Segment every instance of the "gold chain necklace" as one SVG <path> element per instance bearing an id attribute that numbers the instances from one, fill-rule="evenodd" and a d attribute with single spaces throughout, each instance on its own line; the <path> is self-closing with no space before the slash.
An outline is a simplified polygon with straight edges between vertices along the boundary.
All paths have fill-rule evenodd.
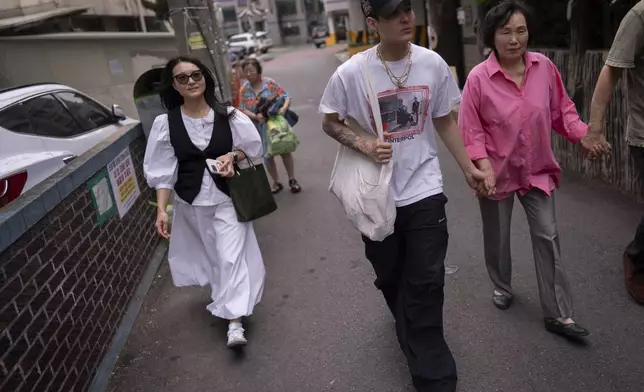
<path id="1" fill-rule="evenodd" d="M 404 70 L 402 76 L 397 76 L 391 71 L 383 57 L 379 45 L 377 48 L 377 54 L 391 82 L 399 89 L 403 87 L 406 83 L 410 75 L 411 68 L 412 64 L 412 52 L 411 43 L 409 45 L 407 56 L 407 62 Z"/>

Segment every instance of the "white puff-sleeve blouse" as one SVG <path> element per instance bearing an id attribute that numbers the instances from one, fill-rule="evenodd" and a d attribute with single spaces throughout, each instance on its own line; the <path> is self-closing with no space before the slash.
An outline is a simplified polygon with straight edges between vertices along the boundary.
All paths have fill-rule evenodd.
<path id="1" fill-rule="evenodd" d="M 170 141 L 168 119 L 167 113 L 156 117 L 149 135 L 143 165 L 144 174 L 149 186 L 158 189 L 173 189 L 177 179 L 178 160 Z M 233 142 L 233 149 L 242 151 L 252 160 L 258 159 L 264 155 L 260 136 L 256 128 L 250 119 L 238 110 L 230 120 Z M 190 118 L 182 112 L 183 121 L 190 138 L 197 148 L 204 150 L 210 142 L 215 116 L 214 110 L 210 110 L 209 114 L 202 118 Z M 213 206 L 231 199 L 217 188 L 207 169 L 205 168 L 200 192 L 192 203 L 193 206 Z M 227 110 L 231 113 L 235 109 L 231 107 Z M 176 195 L 177 200 L 183 201 Z"/>

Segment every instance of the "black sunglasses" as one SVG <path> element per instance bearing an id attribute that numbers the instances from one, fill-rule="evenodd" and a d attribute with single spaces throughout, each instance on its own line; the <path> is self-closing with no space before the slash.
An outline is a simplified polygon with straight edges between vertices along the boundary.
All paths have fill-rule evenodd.
<path id="1" fill-rule="evenodd" d="M 199 82 L 203 77 L 203 73 L 200 69 L 189 74 L 182 73 L 182 74 L 175 75 L 174 78 L 178 83 L 184 85 L 189 83 L 189 79 L 191 79 L 195 82 Z"/>

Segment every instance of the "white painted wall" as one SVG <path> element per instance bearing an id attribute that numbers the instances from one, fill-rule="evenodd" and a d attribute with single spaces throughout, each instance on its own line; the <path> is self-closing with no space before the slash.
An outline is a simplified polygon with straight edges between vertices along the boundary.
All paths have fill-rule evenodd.
<path id="1" fill-rule="evenodd" d="M 137 0 L 0 0 L 0 18 L 4 18 L 51 10 L 52 9 L 66 7 L 85 6 L 90 8 L 87 14 L 126 16 L 139 15 L 139 10 L 137 4 Z M 145 15 L 154 16 L 153 12 L 149 10 L 144 10 Z"/>
<path id="2" fill-rule="evenodd" d="M 0 0 L 0 18 L 6 18 L 24 15 L 30 13 L 46 11 L 56 8 L 56 4 L 55 0 Z"/>
<path id="3" fill-rule="evenodd" d="M 354 1 L 358 3 L 359 6 L 359 0 L 324 0 L 324 8 L 327 13 L 339 11 L 346 11 L 350 9 L 350 5 L 349 3 L 350 1 Z"/>
<path id="4" fill-rule="evenodd" d="M 153 67 L 163 65 L 169 58 L 177 55 L 176 39 L 172 34 L 162 33 L 97 33 L 89 34 L 72 33 L 37 37 L 24 37 L 0 38 L 0 88 L 38 82 L 55 82 L 71 86 L 88 94 L 106 105 L 119 104 L 129 116 L 138 117 L 132 96 L 134 83 L 141 74 Z"/>

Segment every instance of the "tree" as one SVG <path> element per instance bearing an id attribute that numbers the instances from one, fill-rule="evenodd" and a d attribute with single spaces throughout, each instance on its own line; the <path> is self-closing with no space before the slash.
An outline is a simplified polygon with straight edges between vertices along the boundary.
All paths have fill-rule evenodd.
<path id="1" fill-rule="evenodd" d="M 579 112 L 583 106 L 585 95 L 583 79 L 584 57 L 589 45 L 590 27 L 588 19 L 591 13 L 592 2 L 580 0 L 569 0 L 567 14 L 570 24 L 570 58 L 568 63 L 567 76 L 567 90 Z"/>
<path id="2" fill-rule="evenodd" d="M 429 24 L 433 27 L 438 38 L 438 44 L 435 52 L 441 55 L 448 64 L 456 68 L 459 84 L 463 86 L 465 79 L 465 66 L 463 48 L 462 29 L 457 20 L 457 10 L 460 6 L 460 0 L 429 0 L 429 15 L 430 19 Z"/>
<path id="3" fill-rule="evenodd" d="M 607 49 L 611 46 L 614 35 L 621 20 L 625 14 L 639 0 L 568 0 L 567 7 L 567 18 L 570 24 L 570 56 L 566 75 L 568 92 L 580 112 L 582 111 L 586 96 L 593 91 L 584 91 L 584 81 L 585 57 L 587 50 Z"/>

